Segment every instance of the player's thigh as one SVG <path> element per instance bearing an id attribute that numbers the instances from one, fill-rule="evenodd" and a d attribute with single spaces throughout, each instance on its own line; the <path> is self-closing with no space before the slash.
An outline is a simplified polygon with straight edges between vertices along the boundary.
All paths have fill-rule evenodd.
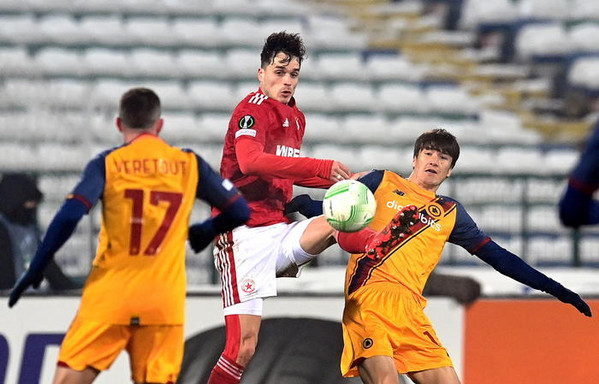
<path id="1" fill-rule="evenodd" d="M 130 363 L 134 382 L 139 383 L 174 383 L 179 373 L 183 357 L 184 341 L 184 333 L 182 325 L 150 325 L 131 327 L 132 336 L 127 346 L 127 350 L 130 356 Z"/>
<path id="2" fill-rule="evenodd" d="M 300 238 L 300 247 L 306 252 L 313 255 L 321 253 L 330 246 L 334 244 L 335 240 L 333 236 L 334 230 L 326 221 L 325 217 L 321 215 L 311 220 L 304 231 Z"/>
<path id="3" fill-rule="evenodd" d="M 450 366 L 446 367 L 443 367 L 425 370 L 417 372 L 409 372 L 408 375 L 412 381 L 417 384 L 460 384 L 460 381 L 454 368 Z"/>
<path id="4" fill-rule="evenodd" d="M 90 368 L 100 371 L 108 369 L 127 344 L 130 336 L 127 326 L 107 324 L 82 319 L 76 317 L 66 334 L 60 349 L 58 360 L 58 365 L 69 368 L 76 371 L 83 371 Z"/>
<path id="5" fill-rule="evenodd" d="M 365 384 L 400 384 L 399 377 L 393 358 L 389 356 L 374 356 L 363 360 L 359 366 L 360 376 Z"/>

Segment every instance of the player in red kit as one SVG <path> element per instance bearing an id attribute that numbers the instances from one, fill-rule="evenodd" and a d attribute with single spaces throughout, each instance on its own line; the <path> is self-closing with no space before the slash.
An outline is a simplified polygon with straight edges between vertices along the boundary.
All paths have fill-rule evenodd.
<path id="1" fill-rule="evenodd" d="M 322 216 L 290 224 L 284 213 L 285 204 L 292 199 L 293 185 L 321 188 L 327 188 L 337 181 L 352 177 L 349 168 L 338 161 L 301 157 L 300 151 L 305 129 L 305 117 L 293 97 L 298 81 L 305 48 L 300 35 L 282 32 L 271 34 L 266 40 L 261 55 L 261 66 L 258 70 L 259 89 L 245 97 L 237 106 L 233 112 L 225 139 L 220 175 L 232 181 L 248 201 L 251 213 L 248 224 L 216 238 L 215 263 L 220 273 L 227 336 L 225 348 L 211 374 L 208 384 L 239 383 L 245 368 L 253 356 L 261 323 L 263 302 L 266 297 L 276 296 L 276 277 L 297 276 L 299 268 L 334 243 L 333 230 Z M 190 230 L 190 238 L 194 238 L 195 230 L 194 225 Z"/>

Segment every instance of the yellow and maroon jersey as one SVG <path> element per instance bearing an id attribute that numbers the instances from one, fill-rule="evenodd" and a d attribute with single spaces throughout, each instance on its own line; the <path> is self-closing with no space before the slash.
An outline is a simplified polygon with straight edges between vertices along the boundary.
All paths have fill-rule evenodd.
<path id="1" fill-rule="evenodd" d="M 377 205 L 377 210 L 370 227 L 378 232 L 386 226 L 399 210 L 408 205 L 416 205 L 419 211 L 419 220 L 411 227 L 411 231 L 392 252 L 379 260 L 374 260 L 362 254 L 352 254 L 348 264 L 346 276 L 346 294 L 349 295 L 365 285 L 381 282 L 401 284 L 423 299 L 422 291 L 429 276 L 439 261 L 446 242 L 456 243 L 472 252 L 490 240 L 476 225 L 461 205 L 455 200 L 426 191 L 415 184 L 392 172 L 386 171 L 375 171 L 361 179 L 373 190 Z"/>
<path id="2" fill-rule="evenodd" d="M 185 261 L 185 243 L 187 238 L 190 212 L 196 197 L 208 201 L 212 206 L 225 207 L 237 192 L 234 188 L 226 189 L 223 185 L 230 182 L 222 180 L 201 158 L 191 151 L 172 147 L 157 136 L 144 133 L 128 144 L 103 152 L 88 163 L 83 175 L 70 197 L 81 200 L 90 208 L 102 200 L 102 220 L 96 256 L 83 292 L 79 314 L 80 318 L 114 324 L 182 324 L 184 320 L 184 304 L 186 288 Z"/>

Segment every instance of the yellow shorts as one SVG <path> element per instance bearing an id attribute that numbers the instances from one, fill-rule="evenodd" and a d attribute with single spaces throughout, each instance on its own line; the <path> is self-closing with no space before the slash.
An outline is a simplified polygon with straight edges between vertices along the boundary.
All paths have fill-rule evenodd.
<path id="1" fill-rule="evenodd" d="M 343 317 L 343 328 L 344 348 L 341 361 L 341 371 L 344 377 L 359 376 L 358 366 L 364 359 L 380 355 L 393 357 L 398 373 L 404 373 L 448 366 L 453 366 L 446 350 L 439 341 L 429 319 L 424 313 L 423 306 L 412 292 L 395 284 L 378 283 L 363 287 L 346 299 Z"/>
<path id="2" fill-rule="evenodd" d="M 58 360 L 60 364 L 65 365 L 72 369 L 80 371 L 90 367 L 101 371 L 109 368 L 123 349 L 128 352 L 132 371 L 132 378 L 133 382 L 175 383 L 182 363 L 184 338 L 182 325 L 150 325 L 142 326 L 114 325 L 85 320 L 76 317 L 66 334 L 60 349 Z"/>

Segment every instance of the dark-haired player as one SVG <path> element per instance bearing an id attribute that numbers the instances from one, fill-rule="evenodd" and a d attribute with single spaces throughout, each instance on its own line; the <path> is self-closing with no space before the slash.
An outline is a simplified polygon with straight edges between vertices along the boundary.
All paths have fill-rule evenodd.
<path id="1" fill-rule="evenodd" d="M 414 382 L 422 384 L 456 384 L 460 382 L 445 348 L 441 344 L 429 320 L 424 313 L 426 302 L 422 292 L 428 277 L 439 261 L 446 242 L 450 242 L 461 246 L 487 263 L 501 273 L 535 289 L 544 291 L 573 306 L 586 316 L 591 316 L 591 309 L 578 295 L 530 266 L 517 256 L 501 247 L 480 230 L 461 204 L 454 199 L 436 194 L 437 189 L 451 173 L 461 151 L 455 137 L 443 129 L 436 129 L 421 135 L 415 142 L 412 174 L 406 179 L 390 171 L 374 171 L 359 178 L 373 191 L 377 203 L 377 211 L 370 227 L 355 233 L 339 233 L 337 240 L 342 248 L 352 253 L 347 267 L 345 289 L 346 300 L 343 319 L 344 349 L 341 362 L 342 373 L 346 376 L 360 375 L 365 384 L 399 384 L 398 372 L 407 374 Z"/>
<path id="2" fill-rule="evenodd" d="M 300 151 L 306 124 L 304 114 L 298 109 L 294 96 L 305 51 L 301 36 L 279 31 L 268 36 L 261 53 L 261 65 L 258 71 L 259 89 L 246 96 L 236 107 L 231 117 L 225 139 L 220 175 L 232 181 L 249 202 L 251 215 L 247 225 L 221 235 L 216 241 L 215 262 L 220 273 L 226 328 L 226 346 L 211 374 L 208 384 L 239 383 L 244 370 L 254 354 L 261 322 L 264 298 L 276 295 L 276 276 L 297 276 L 299 266 L 306 263 L 334 243 L 333 230 L 322 216 L 291 224 L 284 214 L 285 204 L 291 200 L 294 184 L 308 187 L 327 188 L 337 181 L 350 178 L 350 170 L 338 161 L 301 157 Z M 190 231 L 191 240 L 196 229 L 192 227 Z"/>
<path id="3" fill-rule="evenodd" d="M 191 151 L 172 147 L 157 136 L 163 127 L 159 98 L 151 89 L 133 88 L 121 97 L 117 127 L 123 136 L 124 144 L 101 153 L 89 162 L 80 181 L 53 219 L 30 267 L 17 283 L 10 294 L 9 306 L 13 306 L 29 286 L 38 287 L 44 270 L 55 253 L 68 239 L 81 219 L 98 201 L 102 199 L 102 222 L 97 253 L 83 292 L 79 310 L 62 343 L 54 383 L 91 383 L 102 370 L 107 370 L 123 349 L 129 353 L 133 382 L 138 383 L 175 383 L 179 372 L 183 353 L 183 329 L 186 286 L 185 265 L 185 243 L 188 233 L 188 221 L 194 201 L 198 198 L 221 210 L 221 214 L 200 224 L 209 241 L 218 233 L 246 222 L 250 215 L 247 204 L 230 182 L 217 175 L 203 159 Z"/>

